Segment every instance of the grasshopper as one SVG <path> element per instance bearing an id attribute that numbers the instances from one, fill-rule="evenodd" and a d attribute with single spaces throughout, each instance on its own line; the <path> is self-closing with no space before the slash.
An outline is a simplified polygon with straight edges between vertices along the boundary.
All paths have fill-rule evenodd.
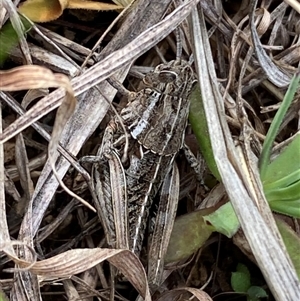
<path id="1" fill-rule="evenodd" d="M 92 171 L 97 210 L 103 225 L 108 244 L 113 248 L 123 248 L 130 249 L 138 255 L 141 250 L 148 221 L 149 213 L 154 197 L 159 193 L 160 199 L 150 243 L 148 255 L 148 282 L 153 285 L 159 285 L 161 281 L 165 256 L 176 213 L 179 193 L 179 173 L 174 159 L 183 145 L 189 110 L 189 97 L 196 80 L 195 74 L 187 61 L 177 59 L 167 63 L 158 65 L 154 70 L 145 75 L 143 79 L 144 88 L 136 93 L 130 93 L 129 103 L 120 113 L 121 122 L 116 116 L 111 120 L 104 133 L 102 144 L 97 153 L 100 159 L 93 167 Z"/>

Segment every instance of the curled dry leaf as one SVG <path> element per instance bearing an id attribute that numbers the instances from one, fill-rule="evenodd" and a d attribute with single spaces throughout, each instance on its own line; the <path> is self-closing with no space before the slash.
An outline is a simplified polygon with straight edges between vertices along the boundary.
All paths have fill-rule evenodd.
<path id="1" fill-rule="evenodd" d="M 257 0 L 251 2 L 250 25 L 251 32 L 253 43 L 257 57 L 261 67 L 267 75 L 269 80 L 275 85 L 280 88 L 283 88 L 288 86 L 291 80 L 292 76 L 286 72 L 283 72 L 271 59 L 263 48 L 258 34 L 258 30 L 255 25 L 255 14 L 256 10 Z"/>
<path id="2" fill-rule="evenodd" d="M 176 299 L 180 297 L 183 298 L 179 300 L 191 300 L 208 301 L 212 301 L 208 294 L 203 291 L 202 290 L 188 287 L 184 288 L 174 289 L 174 290 L 166 292 L 166 293 L 161 295 L 157 301 L 167 301 L 178 300 Z M 192 294 L 193 298 L 190 297 L 190 294 Z M 184 296 L 186 295 L 186 298 L 182 297 Z"/>
<path id="3" fill-rule="evenodd" d="M 28 0 L 21 4 L 19 8 L 19 12 L 25 15 L 31 20 L 35 22 L 48 22 L 56 19 L 60 17 L 65 9 L 82 9 L 103 11 L 114 10 L 118 10 L 123 9 L 122 1 L 121 5 L 111 4 L 93 1 L 77 0 Z"/>
<path id="4" fill-rule="evenodd" d="M 124 275 L 132 284 L 144 299 L 150 301 L 151 299 L 145 271 L 142 264 L 137 256 L 132 252 L 128 250 L 106 249 L 95 248 L 91 249 L 76 249 L 67 251 L 63 253 L 47 259 L 33 263 L 30 262 L 18 261 L 20 267 L 27 269 L 33 273 L 41 276 L 46 279 L 51 278 L 62 278 L 69 277 L 87 270 L 95 266 L 105 260 L 107 260 L 121 271 Z"/>
<path id="5" fill-rule="evenodd" d="M 36 89 L 54 87 L 64 87 L 69 95 L 72 96 L 73 94 L 72 88 L 69 81 L 67 77 L 61 74 L 56 74 L 47 68 L 35 65 L 27 65 L 18 67 L 5 71 L 0 71 L 0 89 L 4 91 L 14 91 L 32 89 Z"/>

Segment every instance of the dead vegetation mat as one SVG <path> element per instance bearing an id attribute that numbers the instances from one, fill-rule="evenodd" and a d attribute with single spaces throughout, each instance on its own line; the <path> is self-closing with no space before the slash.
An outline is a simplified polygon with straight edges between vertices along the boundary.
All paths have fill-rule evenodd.
<path id="1" fill-rule="evenodd" d="M 121 11 L 100 12 L 88 10 L 65 10 L 59 19 L 46 23 L 36 23 L 19 41 L 18 46 L 9 49 L 9 57 L 3 62 L 0 85 L 2 121 L 0 162 L 1 166 L 0 269 L 0 287 L 3 300 L 135 300 L 139 295 L 146 300 L 191 300 L 191 295 L 196 300 L 247 300 L 246 296 L 233 292 L 229 278 L 240 262 L 249 268 L 254 285 L 263 287 L 268 295 L 268 300 L 296 300 L 299 295 L 299 283 L 284 249 L 270 210 L 260 193 L 261 186 L 251 191 L 252 180 L 239 169 L 244 161 L 238 156 L 234 147 L 239 144 L 258 155 L 270 123 L 299 64 L 299 5 L 289 1 L 217 1 L 217 5 L 210 1 L 137 1 L 125 10 L 114 25 L 109 27 Z M 203 174 L 208 190 L 199 184 L 193 171 L 181 153 L 176 157 L 180 173 L 180 186 L 178 216 L 193 211 L 200 206 L 209 207 L 224 203 L 230 199 L 241 223 L 240 237 L 233 240 L 219 234 L 213 234 L 200 250 L 185 262 L 180 262 L 167 272 L 167 277 L 158 288 L 149 290 L 144 264 L 148 248 L 143 247 L 140 260 L 128 250 L 110 249 L 106 243 L 103 229 L 95 208 L 88 185 L 91 175 L 91 165 L 82 163 L 79 159 L 95 154 L 100 145 L 104 130 L 114 112 L 111 102 L 118 113 L 127 101 L 105 80 L 112 76 L 131 91 L 138 91 L 141 77 L 164 60 L 169 61 L 176 58 L 176 36 L 174 31 L 179 25 L 183 55 L 187 61 L 192 53 L 195 62 L 192 66 L 197 75 L 206 109 L 208 127 L 220 125 L 209 130 L 214 152 L 224 187 L 212 177 L 208 169 Z M 297 132 L 299 121 L 299 98 L 293 103 L 277 141 L 283 142 Z M 5 0 L 0 8 L 1 26 L 10 21 L 18 25 L 17 1 Z M 186 142 L 196 155 L 199 151 L 198 145 L 189 125 L 186 131 Z M 112 264 L 126 276 L 126 280 L 111 276 Z M 251 132 L 254 142 L 249 143 L 245 126 Z M 211 191 L 218 189 L 217 198 L 208 198 Z M 63 181 L 65 188 L 58 184 L 57 177 Z M 226 154 L 221 152 L 226 144 Z M 221 105 L 223 114 L 218 111 Z M 245 247 L 247 240 L 250 248 Z"/>

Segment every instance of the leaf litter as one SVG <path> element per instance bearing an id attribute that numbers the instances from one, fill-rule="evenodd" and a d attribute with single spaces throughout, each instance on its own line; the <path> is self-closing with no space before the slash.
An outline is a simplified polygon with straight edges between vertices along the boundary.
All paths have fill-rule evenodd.
<path id="1" fill-rule="evenodd" d="M 18 62 L 5 63 L 6 71 L 1 71 L 0 88 L 3 118 L 17 113 L 21 116 L 8 124 L 0 135 L 4 146 L 15 137 L 15 157 L 6 162 L 7 155 L 1 146 L 1 202 L 1 249 L 6 256 L 1 257 L 2 264 L 1 290 L 12 300 L 48 300 L 50 294 L 91 300 L 97 291 L 104 300 L 134 300 L 132 296 L 139 294 L 146 300 L 189 300 L 191 295 L 198 300 L 207 300 L 221 292 L 228 292 L 228 287 L 218 277 L 218 269 L 214 280 L 215 288 L 209 287 L 208 294 L 198 288 L 210 281 L 208 275 L 212 269 L 212 249 L 209 244 L 184 268 L 180 268 L 167 278 L 165 286 L 151 297 L 142 261 L 129 251 L 106 249 L 99 220 L 91 210 L 81 204 L 75 199 L 91 200 L 85 180 L 89 180 L 89 175 L 78 163 L 75 157 L 91 153 L 99 143 L 99 129 L 104 130 L 101 121 L 105 122 L 106 116 L 116 91 L 102 80 L 113 74 L 120 81 L 124 80 L 133 61 L 148 51 L 138 62 L 160 62 L 155 51 L 149 49 L 157 45 L 163 56 L 172 57 L 172 31 L 182 22 L 181 28 L 185 37 L 197 36 L 198 32 L 191 32 L 191 25 L 184 20 L 198 1 L 174 1 L 179 8 L 173 14 L 174 7 L 168 0 L 157 4 L 147 1 L 135 1 L 102 43 L 108 45 L 99 53 L 90 53 L 85 69 L 74 79 L 68 79 L 65 75 L 52 72 L 42 61 L 32 64 L 31 55 L 26 40 L 21 41 L 27 64 L 18 67 Z M 266 124 L 261 117 L 260 107 L 268 112 L 268 108 L 280 101 L 299 61 L 299 48 L 292 32 L 295 31 L 297 3 L 287 1 L 270 8 L 270 3 L 256 11 L 257 1 L 243 1 L 238 10 L 230 1 L 222 7 L 215 7 L 208 1 L 201 1 L 201 13 L 205 15 L 211 41 L 210 46 L 217 58 L 215 65 L 220 83 L 226 83 L 220 88 L 224 101 L 227 119 L 233 138 L 243 133 L 245 123 L 253 132 L 257 149 L 266 132 Z M 82 46 L 76 37 L 66 30 L 63 38 L 69 41 L 68 47 L 60 45 L 61 51 L 71 56 L 75 66 L 87 57 L 72 51 Z M 135 289 L 133 294 L 129 285 L 122 292 L 122 283 L 113 282 L 108 276 L 108 266 L 103 260 L 108 261 L 123 273 Z M 21 93 L 15 91 L 32 89 L 42 92 L 25 104 Z M 72 16 L 64 11 L 63 18 L 53 22 L 55 26 L 70 27 Z M 5 0 L 2 13 L 16 21 L 15 9 Z M 63 179 L 64 187 L 77 195 L 73 199 L 65 192 L 58 189 L 57 179 Z M 281 141 L 289 137 L 294 130 L 291 125 L 281 131 Z M 48 148 L 49 156 L 45 162 L 45 149 L 37 147 L 39 142 L 46 146 L 45 140 L 49 142 Z M 190 182 L 188 196 L 196 199 L 195 186 Z M 38 100 L 45 92 L 41 89 L 61 87 Z M 281 300 L 282 296 L 274 287 L 269 287 L 276 299 Z M 263 270 L 262 254 L 255 254 L 256 261 Z M 185 50 L 198 42 L 184 39 Z M 51 36 L 52 27 L 50 22 L 43 34 Z M 93 49 L 93 35 L 85 49 Z M 289 112 L 290 121 L 298 117 L 295 113 Z M 106 30 L 102 24 L 97 38 Z M 242 241 L 237 239 L 238 248 L 243 249 Z M 85 26 L 79 23 L 79 31 L 85 31 Z M 290 33 L 287 43 L 277 43 L 287 37 Z M 172 280 L 179 287 L 172 291 Z M 260 202 L 259 207 L 263 212 L 266 205 Z M 169 43 L 160 40 L 169 35 Z M 132 87 L 136 87 L 136 82 L 129 78 Z M 250 234 L 247 238 L 254 251 Z M 264 217 L 268 222 L 269 214 L 267 210 Z M 84 281 L 75 280 L 75 273 Z M 58 107 L 55 122 L 53 112 Z M 89 277 L 94 266 L 94 277 Z M 148 14 L 155 9 L 156 16 Z M 241 226 L 247 235 L 247 226 Z M 47 46 L 49 53 L 56 52 Z M 140 28 L 134 28 L 133 24 L 139 24 Z M 96 24 L 90 21 L 91 29 Z M 278 235 L 270 230 L 269 235 Z M 75 96 L 78 102 L 75 109 Z M 202 257 L 202 264 L 197 258 Z M 164 18 L 168 6 L 169 10 Z"/>

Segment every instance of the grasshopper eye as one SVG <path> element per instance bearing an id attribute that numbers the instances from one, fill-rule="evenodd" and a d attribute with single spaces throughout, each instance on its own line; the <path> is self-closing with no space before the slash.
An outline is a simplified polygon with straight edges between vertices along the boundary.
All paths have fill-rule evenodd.
<path id="1" fill-rule="evenodd" d="M 177 79 L 178 75 L 174 72 L 168 70 L 164 70 L 160 72 L 158 76 L 159 81 L 164 83 L 168 83 L 173 82 Z"/>

